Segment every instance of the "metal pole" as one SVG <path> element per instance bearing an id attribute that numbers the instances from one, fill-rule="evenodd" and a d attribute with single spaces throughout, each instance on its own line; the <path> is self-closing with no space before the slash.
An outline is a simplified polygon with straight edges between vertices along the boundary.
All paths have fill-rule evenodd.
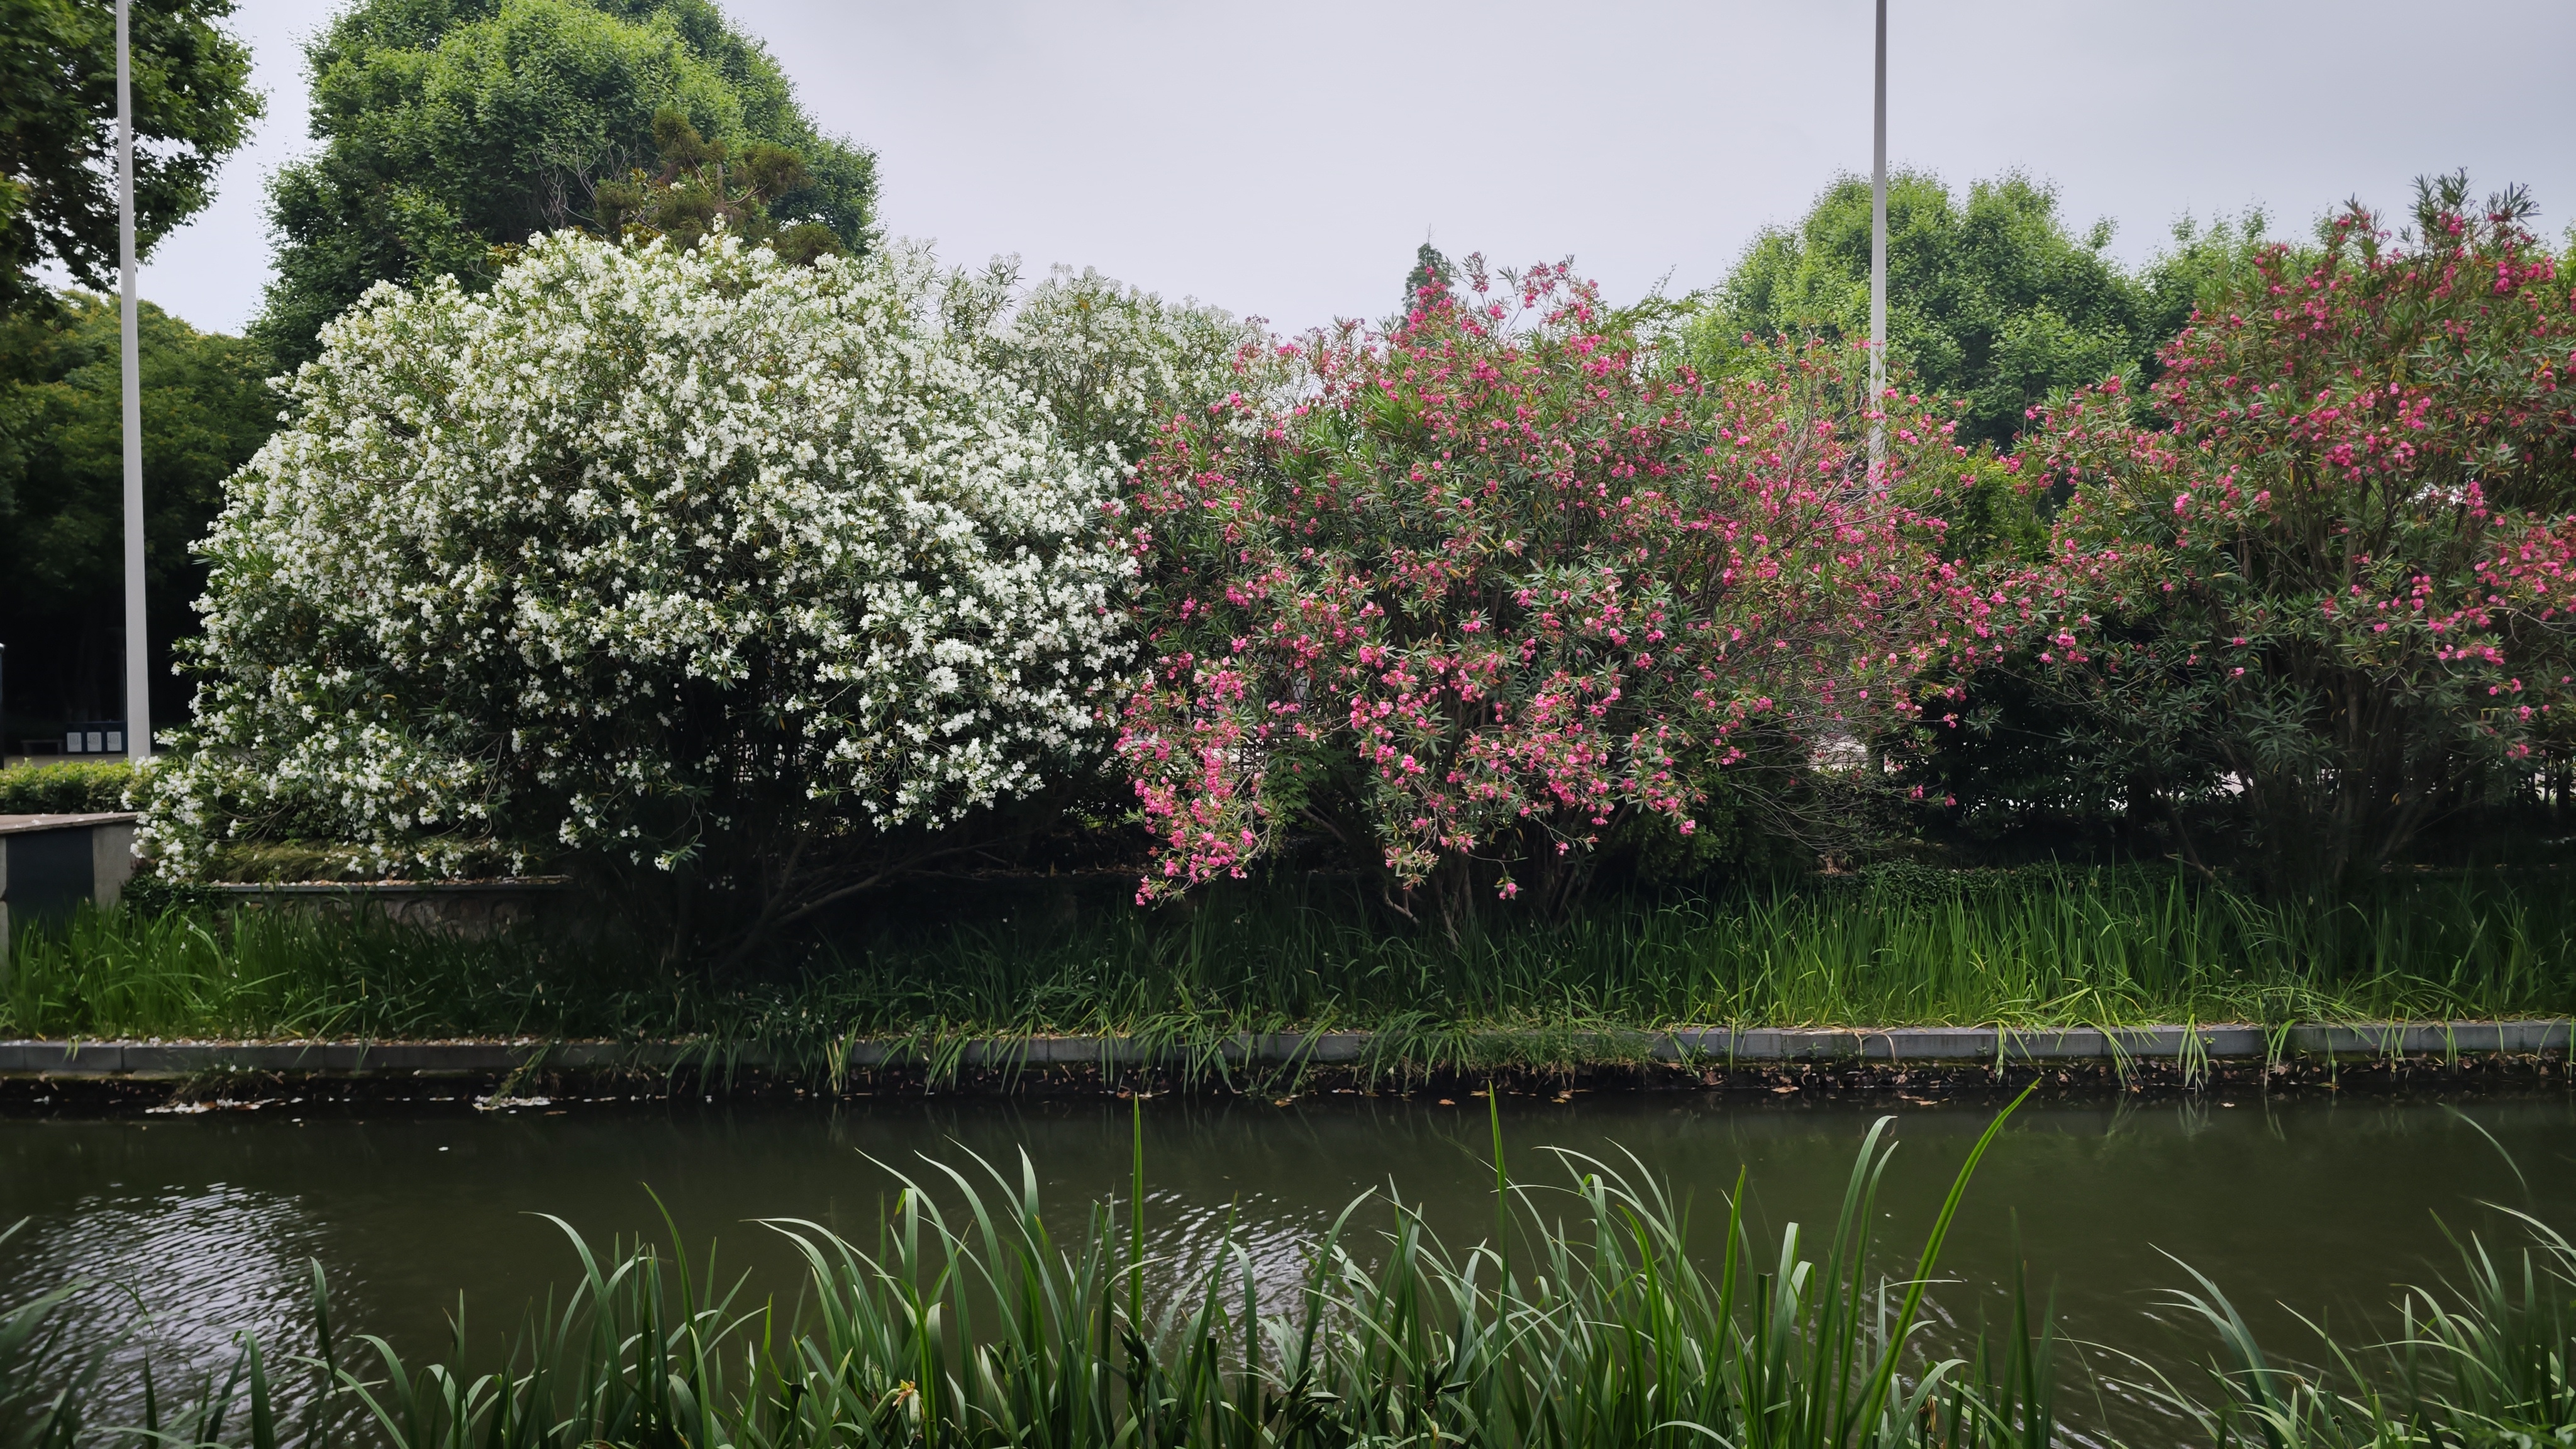
<path id="1" fill-rule="evenodd" d="M 151 751 L 149 686 L 150 664 L 145 616 L 144 535 L 131 64 L 130 51 L 129 0 L 117 0 L 116 9 L 122 376 L 123 488 L 124 499 L 125 725 L 128 755 L 138 762 L 149 758 Z"/>
<path id="2" fill-rule="evenodd" d="M 1871 480 L 1876 482 L 1884 466 L 1886 453 L 1884 407 L 1887 330 L 1887 229 L 1886 164 L 1887 0 L 1876 0 L 1872 215 L 1872 247 L 1869 333 L 1870 407 L 1883 415 L 1872 420 L 1869 436 L 1869 461 Z"/>

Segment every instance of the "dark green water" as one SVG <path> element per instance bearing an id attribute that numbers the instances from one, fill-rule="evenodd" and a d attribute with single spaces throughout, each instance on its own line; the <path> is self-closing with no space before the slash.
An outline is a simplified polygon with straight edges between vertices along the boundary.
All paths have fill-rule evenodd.
<path id="1" fill-rule="evenodd" d="M 343 1319 L 416 1353 L 438 1351 L 461 1293 L 478 1344 L 570 1275 L 571 1254 L 551 1212 L 587 1234 L 666 1237 L 648 1183 L 688 1244 L 792 1298 L 796 1270 L 759 1218 L 809 1218 L 865 1241 L 896 1183 L 871 1157 L 918 1171 L 921 1156 L 1034 1158 L 1059 1232 L 1079 1231 L 1084 1205 L 1126 1185 L 1131 1124 L 1125 1103 L 933 1100 L 838 1105 L 573 1105 L 508 1113 L 271 1108 L 180 1117 L 0 1121 L 0 1222 L 31 1220 L 0 1253 L 0 1300 L 11 1302 L 72 1277 L 117 1284 L 150 1310 L 157 1358 L 216 1362 L 239 1330 L 300 1341 L 308 1259 L 325 1266 Z M 2562 1094 L 2439 1102 L 2310 1096 L 2282 1102 L 2239 1091 L 2188 1102 L 2027 1106 L 1974 1181 L 1935 1302 L 1955 1322 L 2000 1317 L 2016 1234 L 2037 1290 L 2054 1282 L 2060 1314 L 2074 1336 L 2171 1364 L 2201 1345 L 2153 1318 L 2160 1293 L 2188 1282 L 2177 1258 L 2212 1276 L 2293 1357 L 2303 1351 L 2288 1311 L 2379 1319 L 2401 1283 L 2434 1281 L 2452 1262 L 2439 1225 L 2520 1241 L 2494 1203 L 2576 1228 L 2576 1102 Z M 1267 1275 L 1286 1282 L 1317 1232 L 1354 1197 L 1392 1182 L 1456 1246 L 1490 1229 L 1493 1184 L 1485 1103 L 1330 1096 L 1284 1107 L 1237 1101 L 1152 1101 L 1143 1113 L 1152 1239 L 1177 1262 L 1206 1262 L 1230 1220 Z M 1693 1201 L 1696 1230 L 1713 1240 L 1739 1168 L 1749 1173 L 1751 1217 L 1770 1241 L 1791 1221 L 1828 1227 L 1862 1132 L 1891 1110 L 1901 1145 L 1882 1202 L 1891 1272 L 1909 1257 L 1991 1104 L 1820 1105 L 1736 1097 L 1596 1095 L 1561 1104 L 1507 1099 L 1502 1128 L 1515 1177 L 1560 1182 L 1549 1145 L 1609 1157 L 1624 1148 Z M 108 1297 L 93 1294 L 83 1313 L 114 1314 Z"/>

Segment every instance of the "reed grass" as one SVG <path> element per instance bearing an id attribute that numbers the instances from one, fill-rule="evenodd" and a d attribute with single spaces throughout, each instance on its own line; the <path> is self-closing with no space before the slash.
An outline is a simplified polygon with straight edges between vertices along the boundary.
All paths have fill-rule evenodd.
<path id="1" fill-rule="evenodd" d="M 383 1039 L 507 1033 L 690 1041 L 826 1064 L 853 1037 L 909 1039 L 937 1054 L 972 1036 L 1123 1034 L 1194 1051 L 1215 1070 L 1221 1043 L 1235 1032 L 1367 1028 L 1393 1057 L 1462 1067 L 1614 1061 L 1643 1052 L 1643 1032 L 1667 1026 L 1998 1024 L 2018 1028 L 2175 1022 L 2476 1018 L 2566 1014 L 2576 1001 L 2576 897 L 2552 883 L 2487 876 L 2395 881 L 2371 898 L 2317 909 L 2268 902 L 2162 870 L 1887 873 L 1857 883 L 1607 902 L 1563 920 L 1405 926 L 1324 885 L 1212 892 L 1187 910 L 1108 907 L 1066 918 L 1042 906 L 853 925 L 793 959 L 722 977 L 652 965 L 605 934 L 460 939 L 368 918 L 281 910 L 82 914 L 64 931 L 27 933 L 0 1001 L 0 1030 L 31 1036 L 356 1036 Z"/>
<path id="2" fill-rule="evenodd" d="M 0 998 L 0 1029 L 36 1038 L 424 1037 L 539 1034 L 610 1027 L 617 1019 L 587 1005 L 633 991 L 637 984 L 617 953 L 519 933 L 476 940 L 395 923 L 369 911 L 351 915 L 300 909 L 104 911 L 83 907 L 61 928 L 22 931 Z"/>
<path id="3" fill-rule="evenodd" d="M 870 1244 L 797 1220 L 768 1224 L 795 1241 L 807 1269 L 802 1296 L 786 1303 L 647 1243 L 595 1249 L 566 1227 L 578 1271 L 564 1299 L 531 1308 L 501 1361 L 476 1368 L 460 1324 L 447 1361 L 420 1363 L 383 1338 L 334 1332 L 327 1282 L 315 1268 L 309 1348 L 244 1342 L 228 1370 L 154 1391 L 148 1364 L 63 1339 L 57 1312 L 76 1284 L 0 1313 L 0 1449 L 585 1449 L 591 1445 L 756 1449 L 1357 1446 L 1757 1449 L 2105 1449 L 2123 1442 L 2112 1427 L 2061 1418 L 2059 1337 L 2017 1279 L 2011 1323 L 1998 1335 L 1945 1331 L 1923 1303 L 1970 1176 L 2011 1113 L 1990 1122 L 1898 1277 L 1875 1239 L 1878 1189 L 1893 1147 L 1884 1118 L 1862 1142 L 1831 1230 L 1758 1242 L 1744 1221 L 1739 1179 L 1715 1263 L 1686 1253 L 1687 1211 L 1641 1163 L 1562 1153 L 1558 1183 L 1543 1190 L 1512 1178 L 1497 1156 L 1497 1235 L 1456 1249 L 1440 1241 L 1392 1188 L 1354 1203 L 1314 1243 L 1294 1278 L 1266 1281 L 1236 1241 L 1200 1270 L 1147 1258 L 1134 1195 L 1094 1205 L 1078 1231 L 1060 1238 L 1040 1215 L 1035 1168 L 974 1160 L 907 1178 Z M 2515 1253 L 2464 1240 L 2458 1281 L 2407 1292 L 2393 1337 L 2355 1344 L 2318 1331 L 2313 1362 L 2274 1358 L 2206 1276 L 2171 1295 L 2211 1345 L 2202 1371 L 2119 1384 L 2172 1416 L 2151 1441 L 2226 1449 L 2443 1449 L 2564 1444 L 2576 1438 L 2576 1249 L 2538 1217 L 2524 1217 L 2532 1241 Z M 91 1409 L 119 1386 L 144 1409 L 135 1423 L 99 1423 Z"/>
<path id="4" fill-rule="evenodd" d="M 2302 1320 L 2310 1341 L 2303 1357 L 2285 1358 L 2259 1341 L 2219 1284 L 2183 1264 L 2192 1286 L 2168 1291 L 2167 1305 L 2208 1332 L 2216 1347 L 2194 1379 L 2151 1370 L 2119 1386 L 2164 1409 L 2205 1443 L 2225 1449 L 2375 1449 L 2379 1446 L 2544 1446 L 2576 1440 L 2576 1244 L 2533 1214 L 2500 1207 L 2528 1230 L 2529 1241 L 2517 1251 L 2500 1252 L 2476 1237 L 2454 1241 L 2460 1263 L 2455 1278 L 2436 1286 L 2408 1288 L 2397 1306 L 2398 1330 L 2386 1340 L 2349 1344 L 2320 1323 Z"/>
<path id="5" fill-rule="evenodd" d="M 1730 1199 L 1727 1254 L 1713 1272 L 1685 1253 L 1685 1212 L 1641 1164 L 1565 1154 L 1562 1186 L 1540 1193 L 1497 1168 L 1501 1238 L 1452 1249 L 1391 1191 L 1355 1201 L 1321 1237 L 1295 1281 L 1265 1283 L 1239 1242 L 1202 1273 L 1149 1296 L 1142 1285 L 1171 1266 L 1144 1257 L 1136 1197 L 1095 1206 L 1079 1233 L 1060 1240 L 1041 1217 L 1034 1166 L 942 1165 L 904 1183 L 872 1246 L 797 1220 L 769 1225 L 794 1240 L 809 1270 L 803 1300 L 787 1307 L 647 1245 L 599 1253 L 566 1227 L 579 1269 L 566 1301 L 531 1311 L 503 1364 L 481 1372 L 450 1364 L 416 1364 L 380 1337 L 336 1338 L 317 1271 L 312 1349 L 285 1354 L 246 1342 L 235 1365 L 132 1428 L 92 1426 L 83 1412 L 102 1362 L 46 1336 L 52 1296 L 0 1318 L 0 1449 L 173 1442 L 263 1449 L 342 1442 L 398 1449 L 583 1449 L 587 1446 L 997 1446 L 1534 1445 L 1838 1449 L 1997 1445 L 1999 1396 L 1966 1359 L 1928 1352 L 1923 1297 L 1971 1173 L 2009 1113 L 1981 1137 L 1900 1280 L 1874 1273 L 1877 1192 L 1894 1146 L 1882 1120 L 1864 1140 L 1822 1252 L 1794 1225 L 1773 1245 L 1757 1243 Z"/>

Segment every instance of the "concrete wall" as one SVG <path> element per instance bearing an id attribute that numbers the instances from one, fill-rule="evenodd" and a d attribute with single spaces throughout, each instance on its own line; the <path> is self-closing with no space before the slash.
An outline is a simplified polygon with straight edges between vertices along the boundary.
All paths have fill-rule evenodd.
<path id="1" fill-rule="evenodd" d="M 0 815 L 0 981 L 5 981 L 13 929 L 38 920 L 67 918 L 84 899 L 103 907 L 114 905 L 134 871 L 134 816 L 122 812 L 86 815 Z"/>
<path id="2" fill-rule="evenodd" d="M 341 913 L 362 908 L 381 914 L 385 919 L 469 938 L 487 937 L 538 920 L 578 924 L 587 900 L 553 879 L 532 881 L 312 884 L 221 883 L 211 887 L 234 907 L 316 909 Z"/>

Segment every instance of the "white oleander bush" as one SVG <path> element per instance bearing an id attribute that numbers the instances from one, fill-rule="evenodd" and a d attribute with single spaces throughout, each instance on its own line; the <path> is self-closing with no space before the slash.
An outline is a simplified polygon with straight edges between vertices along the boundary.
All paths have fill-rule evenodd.
<path id="1" fill-rule="evenodd" d="M 855 843 L 952 826 L 975 811 L 1095 768 L 1107 738 L 1102 711 L 1131 655 L 1125 594 L 1135 565 L 1117 542 L 1121 463 L 1113 445 L 1068 433 L 1039 394 L 996 366 L 997 337 L 1046 354 L 1043 312 L 1023 319 L 1002 300 L 962 327 L 949 303 L 963 281 L 915 247 L 797 266 L 723 236 L 689 251 L 563 235 L 541 239 L 483 296 L 444 279 L 411 291 L 384 284 L 325 331 L 323 355 L 291 380 L 284 428 L 229 485 L 229 503 L 203 548 L 212 562 L 195 722 L 144 789 L 151 848 L 183 875 L 229 838 L 321 838 L 367 845 L 390 871 L 439 872 L 498 842 L 524 859 L 572 854 L 757 890 L 767 910 L 829 889 Z"/>

